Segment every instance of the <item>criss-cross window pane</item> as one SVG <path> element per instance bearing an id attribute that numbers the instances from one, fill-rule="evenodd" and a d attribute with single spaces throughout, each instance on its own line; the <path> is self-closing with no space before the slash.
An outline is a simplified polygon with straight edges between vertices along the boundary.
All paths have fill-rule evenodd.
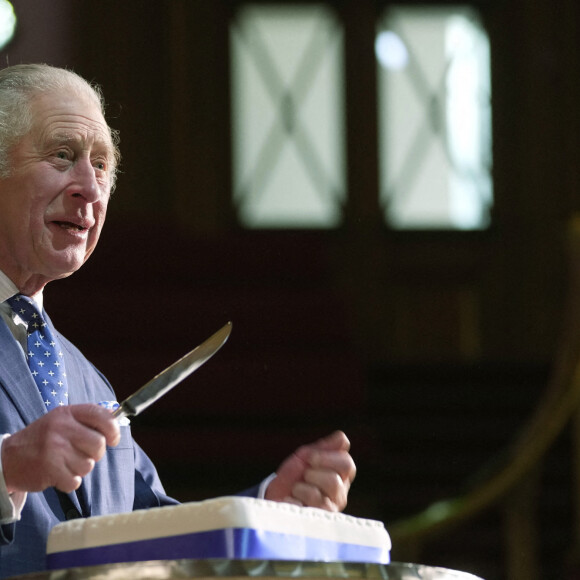
<path id="1" fill-rule="evenodd" d="M 379 23 L 375 46 L 378 65 L 380 166 L 381 200 L 386 220 L 392 227 L 402 229 L 484 229 L 489 223 L 492 200 L 490 71 L 488 38 L 473 9 L 457 7 L 398 6 L 388 9 Z"/>
<path id="2" fill-rule="evenodd" d="M 332 10 L 321 4 L 248 4 L 241 8 L 231 28 L 233 168 L 234 197 L 238 218 L 244 226 L 252 228 L 328 228 L 340 224 L 345 193 L 343 71 L 343 47 L 342 30 Z"/>

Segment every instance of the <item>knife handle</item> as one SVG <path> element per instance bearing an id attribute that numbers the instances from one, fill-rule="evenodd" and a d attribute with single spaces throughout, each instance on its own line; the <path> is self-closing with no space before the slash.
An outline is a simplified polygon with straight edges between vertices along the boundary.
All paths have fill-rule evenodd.
<path id="1" fill-rule="evenodd" d="M 116 418 L 120 419 L 128 416 L 124 409 L 122 405 L 120 405 L 114 410 L 113 415 L 113 417 Z"/>

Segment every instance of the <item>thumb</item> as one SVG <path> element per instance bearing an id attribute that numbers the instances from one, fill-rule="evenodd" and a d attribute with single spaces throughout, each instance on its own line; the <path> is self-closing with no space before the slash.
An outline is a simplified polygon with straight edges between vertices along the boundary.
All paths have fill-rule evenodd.
<path id="1" fill-rule="evenodd" d="M 308 466 L 307 460 L 307 455 L 302 448 L 300 448 L 286 459 L 279 467 L 276 472 L 279 477 L 289 481 L 297 481 L 301 480 L 305 470 Z"/>

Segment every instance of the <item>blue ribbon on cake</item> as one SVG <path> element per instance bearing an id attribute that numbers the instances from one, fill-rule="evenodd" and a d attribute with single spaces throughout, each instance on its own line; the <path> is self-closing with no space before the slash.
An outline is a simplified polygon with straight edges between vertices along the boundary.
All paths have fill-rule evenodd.
<path id="1" fill-rule="evenodd" d="M 245 528 L 228 528 L 166 537 L 162 537 L 54 553 L 47 555 L 47 568 L 52 570 L 73 567 L 153 560 L 198 559 L 233 559 L 288 560 L 330 562 L 353 562 L 387 564 L 391 561 L 388 547 L 380 548 L 313 538 L 290 534 Z"/>

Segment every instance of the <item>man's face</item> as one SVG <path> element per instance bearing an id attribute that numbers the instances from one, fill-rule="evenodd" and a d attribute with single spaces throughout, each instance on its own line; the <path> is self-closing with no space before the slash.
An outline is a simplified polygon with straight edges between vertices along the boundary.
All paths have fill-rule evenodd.
<path id="1" fill-rule="evenodd" d="M 70 92 L 42 94 L 32 101 L 33 127 L 11 151 L 9 159 L 11 167 L 10 176 L 0 180 L 0 269 L 9 276 L 22 292 L 34 294 L 49 281 L 68 276 L 81 267 L 95 248 L 104 222 L 111 188 L 111 173 L 114 161 L 114 150 L 106 123 L 97 104 L 88 97 Z"/>

